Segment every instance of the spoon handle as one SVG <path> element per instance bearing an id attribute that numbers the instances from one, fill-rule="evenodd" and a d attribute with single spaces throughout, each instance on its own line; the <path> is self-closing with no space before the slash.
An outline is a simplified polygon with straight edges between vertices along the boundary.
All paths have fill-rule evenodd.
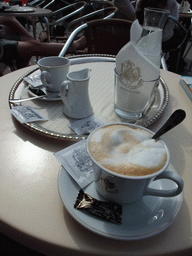
<path id="1" fill-rule="evenodd" d="M 9 102 L 12 103 L 19 103 L 23 102 L 37 99 L 45 97 L 45 95 L 40 95 L 42 96 L 37 96 L 29 98 L 19 99 L 10 99 Z"/>
<path id="2" fill-rule="evenodd" d="M 181 109 L 179 109 L 175 111 L 170 117 L 167 121 L 161 128 L 152 138 L 153 139 L 157 139 L 162 135 L 179 124 L 180 123 L 185 119 L 186 115 L 185 111 Z"/>

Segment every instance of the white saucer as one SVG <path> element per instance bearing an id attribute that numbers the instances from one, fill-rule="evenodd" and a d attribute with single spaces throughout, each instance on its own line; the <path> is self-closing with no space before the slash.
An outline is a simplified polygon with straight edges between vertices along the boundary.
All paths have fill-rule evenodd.
<path id="1" fill-rule="evenodd" d="M 143 200 L 130 204 L 124 204 L 123 207 L 122 224 L 119 225 L 111 223 L 96 217 L 84 211 L 81 211 L 74 208 L 74 204 L 80 189 L 78 185 L 65 170 L 62 166 L 58 177 L 58 188 L 61 199 L 65 207 L 72 217 L 86 228 L 96 233 L 106 237 L 122 240 L 138 240 L 153 236 L 168 228 L 176 218 L 181 208 L 183 200 L 183 192 L 179 195 L 175 197 L 167 198 L 148 196 L 143 197 Z M 103 197 L 99 195 L 93 182 L 84 189 L 84 191 L 93 197 L 100 200 L 107 201 Z M 165 180 L 161 181 L 159 180 L 154 182 L 153 187 L 164 189 L 174 187 L 175 185 L 171 180 Z M 173 167 L 169 166 L 168 170 L 174 171 Z"/>
<path id="2" fill-rule="evenodd" d="M 39 96 L 42 95 L 42 92 L 45 94 L 45 97 L 40 98 L 40 100 L 51 101 L 56 101 L 61 100 L 60 93 L 58 92 L 53 93 L 53 92 L 48 91 L 43 85 L 40 78 L 41 74 L 40 70 L 39 69 L 35 69 L 33 73 L 28 75 L 22 79 L 29 85 L 28 90 L 29 95 L 33 97 Z M 38 90 L 42 91 L 41 93 Z"/>
<path id="3" fill-rule="evenodd" d="M 45 87 L 43 86 L 36 88 L 38 87 L 34 87 L 29 85 L 28 91 L 29 95 L 30 95 L 34 97 L 36 96 L 40 96 L 40 94 L 35 92 L 35 90 L 41 89 L 40 90 L 45 93 L 45 97 L 40 98 L 39 100 L 52 101 L 61 101 L 61 97 L 59 92 L 54 93 L 47 91 Z"/>

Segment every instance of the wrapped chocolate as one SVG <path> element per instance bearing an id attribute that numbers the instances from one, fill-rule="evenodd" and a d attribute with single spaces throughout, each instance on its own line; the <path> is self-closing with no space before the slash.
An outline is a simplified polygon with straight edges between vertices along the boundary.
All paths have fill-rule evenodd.
<path id="1" fill-rule="evenodd" d="M 98 200 L 85 193 L 83 190 L 80 190 L 78 196 L 74 205 L 75 209 L 88 211 L 88 212 L 97 216 L 110 222 L 117 224 L 121 224 L 122 222 L 122 206 L 116 203 L 112 202 L 106 202 Z"/>

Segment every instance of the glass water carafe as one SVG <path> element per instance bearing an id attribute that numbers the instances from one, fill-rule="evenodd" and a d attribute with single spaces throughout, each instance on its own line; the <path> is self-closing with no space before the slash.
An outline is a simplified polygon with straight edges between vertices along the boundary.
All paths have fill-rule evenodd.
<path id="1" fill-rule="evenodd" d="M 161 9 L 153 8 L 145 8 L 144 11 L 144 20 L 142 33 L 136 45 L 137 47 L 143 54 L 146 57 L 153 63 L 158 67 L 160 67 L 161 52 L 162 46 L 162 35 L 163 29 L 167 20 L 169 16 L 169 11 Z"/>
<path id="2" fill-rule="evenodd" d="M 158 67 L 160 67 L 161 54 L 162 37 L 163 30 L 165 26 L 169 19 L 176 24 L 183 30 L 185 30 L 185 29 L 178 20 L 171 16 L 169 11 L 164 9 L 154 8 L 145 8 L 144 11 L 144 17 L 143 30 L 141 35 L 136 44 L 138 49 L 153 63 Z M 186 37 L 186 35 L 183 41 L 184 42 Z"/>

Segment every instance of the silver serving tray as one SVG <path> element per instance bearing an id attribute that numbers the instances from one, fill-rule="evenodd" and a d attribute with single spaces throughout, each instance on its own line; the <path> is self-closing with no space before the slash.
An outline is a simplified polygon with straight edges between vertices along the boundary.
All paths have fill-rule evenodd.
<path id="1" fill-rule="evenodd" d="M 86 67 L 90 68 L 91 70 L 89 86 L 89 93 L 95 116 L 107 123 L 111 123 L 124 122 L 135 123 L 145 127 L 149 126 L 157 120 L 163 113 L 168 103 L 169 94 L 167 85 L 161 77 L 160 82 L 156 93 L 154 102 L 146 114 L 140 119 L 136 121 L 129 121 L 118 116 L 114 111 L 114 78 L 115 56 L 107 55 L 81 55 L 79 56 L 68 57 L 71 59 L 70 72 L 76 70 L 80 70 Z M 70 119 L 63 114 L 63 105 L 62 101 L 46 101 L 41 99 L 21 103 L 38 109 L 44 115 L 48 117 L 49 121 L 40 122 L 36 122 L 21 124 L 35 132 L 48 137 L 61 140 L 78 141 L 87 137 L 87 135 L 77 135 L 69 128 L 69 124 L 77 119 Z M 28 89 L 30 86 L 23 81 L 24 77 L 37 71 L 38 68 L 34 68 L 18 79 L 12 88 L 9 95 L 9 99 L 25 98 L 30 96 Z M 10 108 L 14 108 L 14 104 L 10 103 Z"/>

